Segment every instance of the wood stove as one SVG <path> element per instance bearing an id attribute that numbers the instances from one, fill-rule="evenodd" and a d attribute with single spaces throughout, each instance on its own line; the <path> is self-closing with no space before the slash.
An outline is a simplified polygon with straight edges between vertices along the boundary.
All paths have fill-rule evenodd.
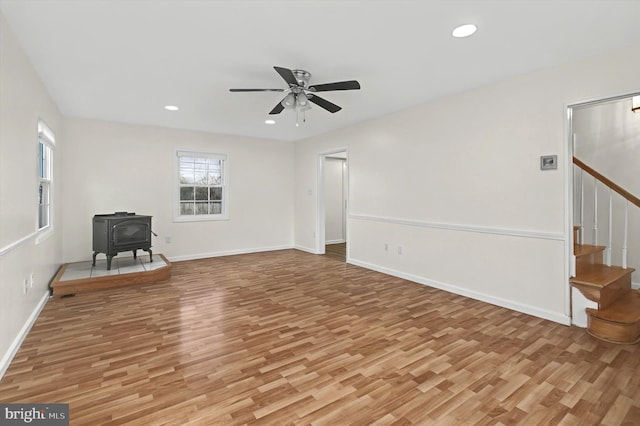
<path id="1" fill-rule="evenodd" d="M 137 258 L 137 249 L 143 250 L 149 253 L 150 260 L 152 263 L 151 236 L 151 216 L 141 215 L 125 212 L 118 212 L 111 214 L 98 214 L 93 217 L 93 266 L 95 266 L 97 253 L 105 253 L 107 257 L 107 270 L 111 269 L 112 258 L 120 252 L 127 251 L 133 251 L 133 258 Z"/>

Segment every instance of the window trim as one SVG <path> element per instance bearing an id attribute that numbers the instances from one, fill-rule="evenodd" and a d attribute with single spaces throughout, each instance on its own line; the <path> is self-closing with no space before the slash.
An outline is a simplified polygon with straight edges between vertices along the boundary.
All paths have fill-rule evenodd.
<path id="1" fill-rule="evenodd" d="M 229 156 L 224 153 L 216 153 L 200 152 L 177 150 L 174 162 L 174 178 L 173 217 L 173 222 L 188 222 L 211 221 L 229 220 Z M 193 215 L 180 215 L 180 157 L 193 157 L 220 160 L 223 162 L 222 167 L 222 197 L 221 214 Z"/>
<path id="2" fill-rule="evenodd" d="M 40 210 L 39 195 L 36 195 L 36 204 L 37 208 L 36 223 L 36 244 L 40 243 L 48 238 L 52 235 L 54 228 L 54 202 L 55 198 L 54 193 L 54 154 L 56 145 L 54 132 L 50 129 L 42 119 L 39 119 L 37 125 L 37 158 L 36 175 L 37 187 L 36 194 L 38 194 L 40 186 L 43 181 L 47 182 L 49 190 L 48 217 L 48 224 L 40 228 Z M 41 160 L 41 144 L 48 148 L 49 153 L 48 168 L 49 179 L 42 179 L 40 175 Z"/>

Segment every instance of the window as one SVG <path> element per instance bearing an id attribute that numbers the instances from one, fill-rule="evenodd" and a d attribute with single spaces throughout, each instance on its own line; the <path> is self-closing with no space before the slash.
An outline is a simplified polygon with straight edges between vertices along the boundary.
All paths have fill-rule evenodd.
<path id="1" fill-rule="evenodd" d="M 176 212 L 175 216 L 178 221 L 201 220 L 213 220 L 228 219 L 227 173 L 228 165 L 227 156 L 222 154 L 195 153 L 180 151 L 176 154 L 178 158 L 178 184 Z"/>
<path id="2" fill-rule="evenodd" d="M 38 229 L 43 230 L 51 226 L 52 187 L 52 183 L 53 175 L 52 171 L 53 163 L 53 151 L 55 144 L 55 137 L 52 131 L 48 128 L 44 122 L 40 121 L 38 123 Z"/>

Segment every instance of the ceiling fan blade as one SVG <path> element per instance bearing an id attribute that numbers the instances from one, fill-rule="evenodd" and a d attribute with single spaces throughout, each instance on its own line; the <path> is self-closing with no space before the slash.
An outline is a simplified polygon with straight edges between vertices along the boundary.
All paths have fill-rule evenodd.
<path id="1" fill-rule="evenodd" d="M 290 69 L 274 66 L 274 68 L 278 73 L 289 85 L 290 86 L 298 86 L 298 83 L 293 73 Z"/>
<path id="2" fill-rule="evenodd" d="M 274 115 L 279 114 L 284 110 L 284 106 L 282 105 L 281 100 L 269 113 L 269 115 Z"/>
<path id="3" fill-rule="evenodd" d="M 309 89 L 315 92 L 331 91 L 344 90 L 357 90 L 361 88 L 359 82 L 355 80 L 349 80 L 351 81 L 346 81 L 315 85 L 310 86 Z"/>
<path id="4" fill-rule="evenodd" d="M 263 91 L 274 92 L 282 92 L 286 89 L 229 89 L 231 93 L 232 92 L 259 92 Z"/>
<path id="5" fill-rule="evenodd" d="M 308 96 L 308 100 L 323 108 L 332 113 L 338 112 L 342 109 L 340 106 L 336 105 L 331 102 L 316 95 Z"/>

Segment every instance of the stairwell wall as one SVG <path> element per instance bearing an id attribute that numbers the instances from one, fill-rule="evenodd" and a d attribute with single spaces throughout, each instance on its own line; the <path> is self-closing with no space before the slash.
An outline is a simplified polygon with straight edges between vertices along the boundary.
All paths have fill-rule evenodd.
<path id="1" fill-rule="evenodd" d="M 638 83 L 636 70 L 640 68 L 640 45 L 539 72 L 439 99 L 393 114 L 296 143 L 295 240 L 297 248 L 314 248 L 317 199 L 317 155 L 337 147 L 348 147 L 350 174 L 348 229 L 349 262 L 559 322 L 569 324 L 568 299 L 570 221 L 567 179 L 570 167 L 566 134 L 566 107 L 571 104 L 632 91 Z M 539 167 L 540 155 L 558 155 L 559 170 L 541 171 Z"/>

